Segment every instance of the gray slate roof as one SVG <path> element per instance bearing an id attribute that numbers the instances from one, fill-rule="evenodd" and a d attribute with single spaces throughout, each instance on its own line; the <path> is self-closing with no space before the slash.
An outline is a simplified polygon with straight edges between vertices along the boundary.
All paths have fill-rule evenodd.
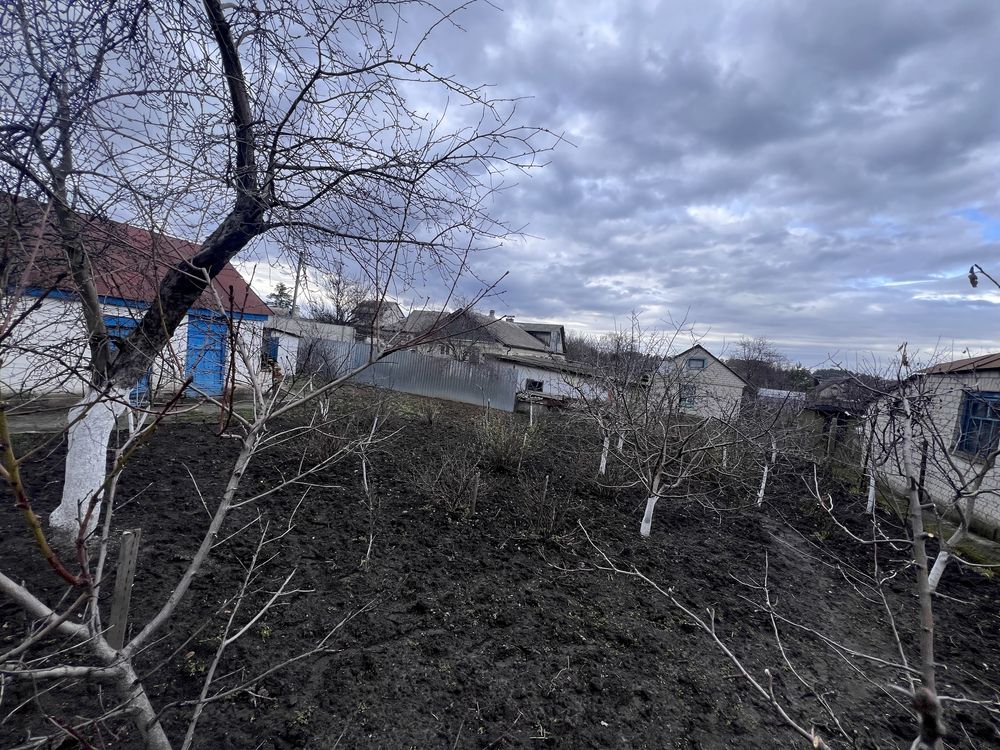
<path id="1" fill-rule="evenodd" d="M 403 331 L 412 334 L 420 334 L 443 324 L 440 334 L 440 338 L 453 338 L 464 341 L 485 343 L 494 342 L 508 347 L 543 352 L 548 350 L 542 343 L 516 325 L 501 318 L 492 319 L 476 313 L 466 312 L 447 322 L 448 313 L 434 310 L 414 310 L 403 323 Z"/>

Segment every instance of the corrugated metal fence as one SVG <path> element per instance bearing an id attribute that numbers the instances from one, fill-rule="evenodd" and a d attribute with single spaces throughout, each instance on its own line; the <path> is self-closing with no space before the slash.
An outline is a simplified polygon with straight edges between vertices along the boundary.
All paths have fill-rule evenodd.
<path id="1" fill-rule="evenodd" d="M 421 354 L 413 351 L 399 351 L 388 356 L 353 378 L 353 382 L 367 384 L 411 394 L 492 407 L 506 411 L 514 411 L 517 382 L 514 369 L 495 362 L 473 363 Z M 360 366 L 368 359 L 369 349 L 366 344 L 321 340 L 313 340 L 305 344 L 306 360 L 300 366 L 332 378 Z"/>

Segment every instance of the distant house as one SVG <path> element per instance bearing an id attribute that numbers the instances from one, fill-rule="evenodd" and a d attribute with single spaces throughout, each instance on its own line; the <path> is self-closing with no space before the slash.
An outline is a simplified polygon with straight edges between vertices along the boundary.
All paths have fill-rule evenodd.
<path id="1" fill-rule="evenodd" d="M 386 333 L 390 334 L 400 330 L 405 317 L 399 304 L 389 300 L 363 300 L 356 305 L 350 314 L 349 323 L 354 328 L 359 339 L 367 339 L 377 333 L 380 337 L 385 338 Z"/>
<path id="2" fill-rule="evenodd" d="M 550 406 L 557 406 L 582 396 L 594 398 L 602 392 L 593 368 L 585 364 L 569 361 L 562 357 L 552 356 L 528 356 L 512 353 L 485 354 L 486 358 L 513 372 L 517 388 L 518 401 L 538 403 Z"/>
<path id="3" fill-rule="evenodd" d="M 683 411 L 695 416 L 729 419 L 739 416 L 744 390 L 751 384 L 701 345 L 697 344 L 677 355 L 665 359 L 660 365 L 657 372 L 671 392 L 670 397 L 676 399 L 677 406 Z"/>
<path id="4" fill-rule="evenodd" d="M 458 311 L 451 313 L 429 310 L 415 310 L 406 317 L 401 326 L 401 334 L 410 338 L 432 333 L 419 348 L 424 351 L 465 361 L 480 361 L 485 354 L 506 354 L 545 358 L 551 357 L 548 346 L 507 318 L 497 318 L 492 310 L 488 316 L 469 311 Z"/>
<path id="5" fill-rule="evenodd" d="M 43 231 L 43 248 L 30 262 L 25 256 L 12 260 L 17 267 L 9 278 L 7 293 L 19 293 L 18 309 L 30 312 L 2 343 L 3 355 L 0 359 L 0 388 L 4 395 L 84 394 L 89 378 L 89 347 L 82 306 L 64 260 L 47 231 Z M 226 264 L 181 322 L 163 353 L 154 360 L 132 395 L 145 399 L 156 393 L 173 394 L 190 375 L 189 395 L 221 395 L 227 386 L 249 386 L 251 373 L 263 371 L 263 332 L 274 314 L 231 264 Z M 114 346 L 118 346 L 156 300 L 160 281 L 169 269 L 198 252 L 200 245 L 112 221 L 80 216 L 80 224 L 91 258 L 102 315 Z M 251 363 L 233 355 L 232 335 L 237 335 L 253 358 Z M 30 215 L 25 219 L 20 209 L 14 223 L 21 225 L 22 236 L 35 230 Z"/>
<path id="6" fill-rule="evenodd" d="M 975 474 L 986 466 L 985 459 L 997 446 L 1000 439 L 1000 352 L 941 364 L 916 373 L 904 386 L 912 393 L 920 411 L 921 435 L 927 437 L 930 453 L 926 471 L 925 489 L 935 504 L 947 510 L 958 494 L 968 489 Z M 982 534 L 1000 539 L 1000 471 L 993 467 L 986 474 L 972 514 L 972 528 Z M 875 411 L 877 430 L 883 444 L 893 442 L 891 420 L 893 409 L 897 409 L 898 395 L 891 393 L 871 406 Z M 894 491 L 902 494 L 908 488 L 894 450 L 881 452 L 878 457 L 887 482 Z"/>
<path id="7" fill-rule="evenodd" d="M 355 331 L 353 327 L 294 317 L 287 314 L 276 314 L 268 320 L 263 332 L 264 338 L 263 350 L 266 360 L 277 362 L 283 373 L 297 372 L 300 366 L 313 365 L 325 356 L 326 342 L 353 342 L 355 338 Z"/>
<path id="8" fill-rule="evenodd" d="M 749 384 L 701 345 L 697 345 L 660 363 L 658 370 L 634 385 L 641 388 L 661 386 L 669 389 L 670 407 L 698 417 L 733 418 L 739 415 L 744 390 Z M 614 374 L 600 372 L 600 367 L 571 361 L 551 353 L 533 353 L 529 355 L 513 351 L 486 353 L 486 358 L 512 368 L 517 383 L 519 399 L 553 405 L 584 397 L 590 399 L 610 398 L 606 380 Z"/>

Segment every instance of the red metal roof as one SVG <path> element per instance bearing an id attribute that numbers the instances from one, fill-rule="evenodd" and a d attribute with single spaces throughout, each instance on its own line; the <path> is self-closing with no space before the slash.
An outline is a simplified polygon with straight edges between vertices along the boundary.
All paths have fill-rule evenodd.
<path id="1" fill-rule="evenodd" d="M 147 304 L 154 303 L 161 280 L 167 272 L 181 261 L 192 257 L 202 248 L 199 244 L 109 220 L 80 215 L 81 228 L 93 266 L 98 295 Z M 253 290 L 231 263 L 227 263 L 211 283 L 218 297 L 208 288 L 191 307 L 219 311 L 219 299 L 227 310 L 230 306 L 229 295 L 232 287 L 232 308 L 236 313 L 270 316 L 275 314 Z M 66 262 L 56 247 L 53 231 L 46 230 L 33 268 L 27 270 L 25 276 L 26 286 L 54 287 L 66 291 L 76 291 L 75 284 L 69 275 Z M 25 212 L 21 203 L 18 212 L 24 228 L 21 233 L 23 243 L 30 248 L 34 231 L 31 222 L 22 222 L 26 213 L 37 215 L 38 205 Z M 55 283 L 60 273 L 65 275 Z"/>

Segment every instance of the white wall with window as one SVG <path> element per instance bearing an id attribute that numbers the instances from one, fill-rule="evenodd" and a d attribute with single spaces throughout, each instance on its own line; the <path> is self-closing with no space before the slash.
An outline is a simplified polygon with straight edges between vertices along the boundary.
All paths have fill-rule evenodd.
<path id="1" fill-rule="evenodd" d="M 949 505 L 963 482 L 981 466 L 984 457 L 997 446 L 1000 435 L 1000 370 L 924 375 L 920 385 L 921 392 L 929 395 L 921 404 L 923 421 L 931 423 L 941 442 L 934 441 L 925 479 L 925 490 L 939 507 Z M 978 497 L 975 507 L 973 529 L 983 535 L 1000 539 L 1000 472 L 995 467 L 985 478 L 981 488 L 987 491 Z M 902 495 L 907 489 L 907 484 L 895 459 L 891 457 L 880 466 L 892 491 Z M 873 408 L 881 408 L 880 432 L 887 426 L 886 402 L 882 401 Z"/>
<path id="2" fill-rule="evenodd" d="M 40 301 L 28 296 L 16 301 L 16 311 L 29 313 L 4 341 L 0 358 L 0 393 L 6 398 L 61 394 L 78 396 L 83 394 L 89 378 L 90 354 L 81 304 L 69 295 L 53 295 Z M 185 316 L 166 347 L 150 364 L 150 369 L 142 385 L 143 389 L 165 396 L 176 392 L 192 367 L 199 363 L 189 355 L 189 328 L 191 316 Z M 115 304 L 104 302 L 101 308 L 109 333 L 120 340 L 142 319 L 145 308 L 139 304 Z M 263 316 L 248 316 L 238 322 L 236 332 L 253 359 L 261 348 Z M 234 371 L 237 388 L 248 387 L 250 380 L 250 368 L 256 366 L 256 362 L 246 363 L 242 357 L 236 357 Z M 229 353 L 228 341 L 224 344 L 223 365 L 228 378 Z"/>
<path id="3" fill-rule="evenodd" d="M 728 367 L 702 346 L 696 345 L 665 362 L 660 369 L 660 375 L 671 388 L 675 389 L 672 396 L 681 409 L 695 416 L 729 420 L 738 416 L 746 383 Z"/>
<path id="4" fill-rule="evenodd" d="M 575 375 L 559 368 L 557 362 L 550 368 L 541 367 L 497 358 L 499 364 L 513 368 L 516 379 L 518 393 L 531 394 L 569 399 L 579 398 L 582 392 L 588 397 L 593 397 L 599 390 L 591 378 L 580 375 Z"/>

